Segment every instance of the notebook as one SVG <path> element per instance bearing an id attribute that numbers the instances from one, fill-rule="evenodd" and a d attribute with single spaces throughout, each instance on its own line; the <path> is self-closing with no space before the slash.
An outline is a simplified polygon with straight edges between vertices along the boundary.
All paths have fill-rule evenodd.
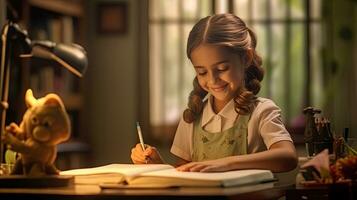
<path id="1" fill-rule="evenodd" d="M 205 173 L 201 172 L 185 172 L 177 171 L 172 165 L 158 164 L 147 164 L 143 165 L 133 164 L 112 164 L 103 166 L 91 168 L 76 169 L 61 172 L 60 175 L 75 175 L 75 184 L 98 184 L 102 186 L 116 185 L 120 186 L 138 188 L 153 188 L 176 187 L 230 187 L 234 186 L 267 182 L 275 180 L 273 173 L 269 170 L 254 169 L 223 172 L 209 172 Z"/>

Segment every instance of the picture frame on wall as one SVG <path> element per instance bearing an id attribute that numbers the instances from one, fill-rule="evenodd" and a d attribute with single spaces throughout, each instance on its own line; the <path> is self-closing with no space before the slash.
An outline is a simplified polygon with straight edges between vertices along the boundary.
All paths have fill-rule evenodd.
<path id="1" fill-rule="evenodd" d="M 104 2 L 106 3 L 101 3 L 97 5 L 97 30 L 98 34 L 123 34 L 127 33 L 128 29 L 128 7 L 127 2 Z"/>

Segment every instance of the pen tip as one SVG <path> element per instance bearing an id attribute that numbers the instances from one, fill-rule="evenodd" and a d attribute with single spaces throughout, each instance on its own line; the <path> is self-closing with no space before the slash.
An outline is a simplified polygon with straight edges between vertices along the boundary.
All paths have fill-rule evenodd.
<path id="1" fill-rule="evenodd" d="M 136 122 L 136 125 L 139 126 L 139 122 Z"/>

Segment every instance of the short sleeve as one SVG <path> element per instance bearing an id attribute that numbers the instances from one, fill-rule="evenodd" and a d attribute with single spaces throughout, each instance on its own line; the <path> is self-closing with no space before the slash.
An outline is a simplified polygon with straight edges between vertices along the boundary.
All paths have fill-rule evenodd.
<path id="1" fill-rule="evenodd" d="M 185 160 L 190 161 L 191 161 L 192 138 L 193 130 L 193 123 L 188 123 L 181 119 L 178 126 L 173 142 L 170 152 L 179 157 Z"/>
<path id="2" fill-rule="evenodd" d="M 269 149 L 271 145 L 277 142 L 282 141 L 290 141 L 292 142 L 290 135 L 286 129 L 282 120 L 281 114 L 281 110 L 280 109 L 273 101 L 266 99 L 266 100 L 262 102 L 257 106 L 256 110 L 259 120 L 259 131 L 267 148 Z"/>

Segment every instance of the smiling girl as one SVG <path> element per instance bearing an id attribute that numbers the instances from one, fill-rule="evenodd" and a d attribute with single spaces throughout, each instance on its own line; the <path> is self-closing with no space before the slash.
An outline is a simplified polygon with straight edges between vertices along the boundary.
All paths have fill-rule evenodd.
<path id="1" fill-rule="evenodd" d="M 202 172 L 225 171 L 241 169 L 267 169 L 277 172 L 288 171 L 295 168 L 297 164 L 296 152 L 291 138 L 282 121 L 280 109 L 272 100 L 256 96 L 259 92 L 264 74 L 261 65 L 262 61 L 255 51 L 257 43 L 256 36 L 239 17 L 232 14 L 218 14 L 201 19 L 190 32 L 187 44 L 187 55 L 194 67 L 196 74 L 193 84 L 193 90 L 190 94 L 188 105 L 178 126 L 174 140 L 170 151 L 178 158 L 177 169 L 181 171 L 195 171 Z M 165 163 L 155 147 L 148 146 L 144 152 L 139 144 L 132 149 L 131 157 L 134 163 Z"/>

